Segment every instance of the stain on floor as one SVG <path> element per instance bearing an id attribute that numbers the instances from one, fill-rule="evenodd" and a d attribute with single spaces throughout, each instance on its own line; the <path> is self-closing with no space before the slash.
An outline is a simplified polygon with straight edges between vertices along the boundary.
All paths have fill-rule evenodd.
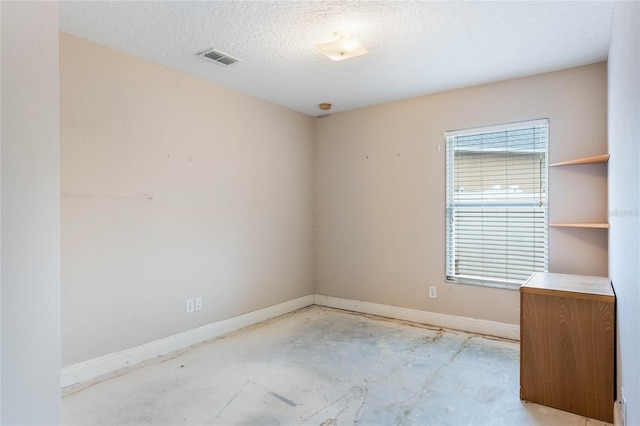
<path id="1" fill-rule="evenodd" d="M 313 306 L 180 352 L 89 386 L 80 386 L 75 393 L 68 392 L 62 402 L 62 423 L 68 425 L 341 425 L 350 424 L 373 425 L 597 425 L 605 424 L 573 414 L 521 401 L 519 397 L 519 343 L 454 331 L 444 330 L 326 308 Z"/>

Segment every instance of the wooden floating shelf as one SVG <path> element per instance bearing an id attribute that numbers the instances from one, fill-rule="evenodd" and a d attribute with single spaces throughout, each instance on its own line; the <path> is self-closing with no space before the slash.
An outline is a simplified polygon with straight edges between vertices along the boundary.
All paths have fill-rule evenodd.
<path id="1" fill-rule="evenodd" d="M 571 160 L 560 162 L 553 163 L 548 166 L 552 167 L 558 166 L 581 165 L 586 164 L 605 163 L 609 161 L 610 155 L 608 154 L 599 155 L 595 156 L 582 158 Z"/>
<path id="2" fill-rule="evenodd" d="M 584 228 L 608 229 L 610 228 L 609 223 L 593 223 L 581 222 L 583 223 L 577 222 L 556 222 L 554 223 L 549 223 L 549 227 L 561 227 Z"/>

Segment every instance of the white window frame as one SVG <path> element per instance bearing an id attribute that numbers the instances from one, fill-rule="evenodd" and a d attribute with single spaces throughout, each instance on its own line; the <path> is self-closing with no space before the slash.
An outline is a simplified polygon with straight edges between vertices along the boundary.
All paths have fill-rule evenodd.
<path id="1" fill-rule="evenodd" d="M 446 152 L 446 248 L 445 256 L 446 264 L 446 281 L 451 282 L 514 289 L 518 289 L 525 279 L 522 275 L 527 268 L 531 267 L 532 271 L 548 271 L 548 165 L 549 119 L 540 119 L 520 122 L 445 132 Z M 462 178 L 456 180 L 456 143 L 459 153 L 466 149 L 457 138 L 464 137 L 490 138 L 504 132 L 520 130 L 528 128 L 545 131 L 544 137 L 536 139 L 535 146 L 531 153 L 540 155 L 540 175 L 533 180 L 539 183 L 540 188 L 534 193 L 522 194 L 523 200 L 517 200 L 518 194 L 509 194 L 510 188 L 485 189 L 464 195 L 464 188 L 455 188 L 456 183 L 460 183 Z M 473 152 L 483 158 L 487 154 L 506 153 L 505 164 L 509 161 L 509 153 L 521 154 L 527 150 L 516 151 L 507 149 L 506 135 L 503 148 L 489 142 Z M 516 231 L 509 235 L 514 215 L 519 214 L 531 222 L 533 238 L 527 233 L 524 239 Z M 505 238 L 507 242 L 487 243 L 485 223 L 490 220 L 492 224 L 498 223 L 499 238 Z M 471 235 L 471 231 L 482 237 L 472 242 L 473 249 L 466 249 L 471 238 L 460 237 L 457 231 L 461 229 L 467 229 L 467 235 Z M 513 260 L 530 251 L 532 265 L 520 266 L 511 266 L 519 263 Z M 495 247 L 497 252 L 509 259 L 504 261 L 504 273 L 500 263 L 487 252 L 493 252 Z M 490 259 L 487 269 L 482 266 L 460 267 L 460 263 L 480 265 L 486 259 Z M 492 195 L 486 195 L 494 189 L 502 192 L 494 200 Z M 500 222 L 500 214 L 505 218 L 505 227 Z M 509 249 L 514 241 L 518 249 Z M 470 169 L 474 177 L 477 170 Z M 474 251 L 470 256 L 466 254 L 469 250 Z M 479 178 L 485 172 L 477 172 Z M 478 273 L 479 268 L 487 270 Z M 457 246 L 466 247 L 458 250 Z M 460 272 L 466 270 L 474 273 Z"/>

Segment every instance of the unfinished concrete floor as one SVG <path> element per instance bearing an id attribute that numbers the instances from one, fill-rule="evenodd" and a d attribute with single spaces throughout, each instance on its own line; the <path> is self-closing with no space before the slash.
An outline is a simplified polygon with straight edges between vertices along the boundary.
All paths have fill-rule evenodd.
<path id="1" fill-rule="evenodd" d="M 62 422 L 68 425 L 138 425 L 142 424 L 189 425 L 466 425 L 598 425 L 606 423 L 519 400 L 519 346 L 517 342 L 506 341 L 450 330 L 445 331 L 423 326 L 313 306 L 154 361 L 91 385 L 66 390 L 62 403 Z"/>

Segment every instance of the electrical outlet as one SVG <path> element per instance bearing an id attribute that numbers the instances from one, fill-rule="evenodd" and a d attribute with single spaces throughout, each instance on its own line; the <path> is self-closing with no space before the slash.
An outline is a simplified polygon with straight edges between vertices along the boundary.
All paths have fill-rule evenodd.
<path id="1" fill-rule="evenodd" d="M 192 313 L 195 311 L 195 299 L 191 298 L 192 299 L 186 299 L 185 307 L 186 311 L 187 314 Z"/>
<path id="2" fill-rule="evenodd" d="M 429 286 L 429 298 L 433 299 L 437 299 L 437 289 L 435 286 L 431 286 L 430 288 Z"/>
<path id="3" fill-rule="evenodd" d="M 195 311 L 198 311 L 202 309 L 202 299 L 201 297 L 197 297 L 196 299 L 195 297 Z"/>

